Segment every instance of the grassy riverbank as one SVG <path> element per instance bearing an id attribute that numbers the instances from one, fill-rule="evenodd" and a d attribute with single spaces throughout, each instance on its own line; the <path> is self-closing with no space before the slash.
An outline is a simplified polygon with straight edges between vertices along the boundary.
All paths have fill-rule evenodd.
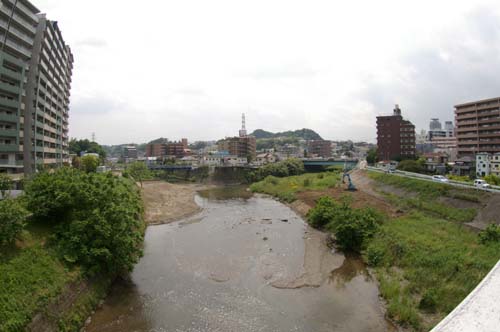
<path id="1" fill-rule="evenodd" d="M 386 213 L 383 222 L 373 236 L 367 237 L 361 248 L 365 261 L 371 266 L 379 281 L 381 294 L 387 302 L 387 313 L 390 318 L 413 331 L 427 331 L 443 318 L 478 284 L 500 258 L 500 243 L 496 242 L 481 244 L 476 233 L 462 224 L 474 218 L 485 195 L 474 190 L 456 188 L 443 184 L 404 178 L 385 174 L 373 173 L 369 174 L 370 188 L 361 188 L 375 193 L 392 206 L 397 213 L 390 215 Z M 339 175 L 329 175 L 325 172 L 323 177 L 331 176 L 329 185 L 305 186 L 300 184 L 307 178 L 321 177 L 321 174 L 307 174 L 302 176 L 278 179 L 269 178 L 252 185 L 252 191 L 267 193 L 288 201 L 287 197 L 297 198 L 298 191 L 303 194 L 308 191 L 324 191 L 324 195 L 334 197 L 328 187 L 340 184 Z M 368 203 L 366 193 L 359 191 L 349 195 L 353 203 L 358 209 Z M 376 206 L 379 201 L 372 197 L 375 203 L 371 206 Z M 323 215 L 329 216 L 324 210 Z"/>

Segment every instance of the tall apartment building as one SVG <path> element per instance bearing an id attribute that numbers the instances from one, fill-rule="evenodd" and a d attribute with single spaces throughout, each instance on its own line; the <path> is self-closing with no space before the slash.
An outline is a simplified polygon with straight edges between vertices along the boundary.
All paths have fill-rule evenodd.
<path id="1" fill-rule="evenodd" d="M 400 107 L 396 105 L 392 115 L 388 116 L 377 116 L 377 143 L 378 159 L 381 161 L 386 161 L 397 158 L 408 159 L 414 158 L 416 149 L 415 142 L 415 126 L 409 121 L 402 118 Z"/>
<path id="2" fill-rule="evenodd" d="M 45 14 L 40 14 L 38 9 L 26 0 L 3 0 L 0 9 L 0 172 L 18 173 L 24 171 L 26 175 L 32 173 L 38 165 L 53 167 L 69 161 L 68 144 L 68 115 L 73 56 L 69 47 L 64 42 L 57 22 L 46 19 Z"/>
<path id="3" fill-rule="evenodd" d="M 495 98 L 471 102 L 460 104 L 455 106 L 455 118 L 458 153 L 459 157 L 469 156 L 473 158 L 478 153 L 484 152 L 491 153 L 496 153 L 500 152 L 500 98 Z"/>
<path id="4" fill-rule="evenodd" d="M 219 151 L 227 151 L 231 155 L 240 157 L 245 158 L 249 158 L 254 161 L 256 157 L 256 138 L 253 136 L 244 136 L 242 137 L 229 137 L 224 139 L 220 141 L 218 145 Z"/>

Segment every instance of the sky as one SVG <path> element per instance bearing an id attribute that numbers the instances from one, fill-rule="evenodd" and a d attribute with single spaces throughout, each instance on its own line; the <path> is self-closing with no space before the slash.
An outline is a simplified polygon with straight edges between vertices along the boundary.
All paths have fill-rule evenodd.
<path id="1" fill-rule="evenodd" d="M 428 129 L 430 118 L 439 118 L 443 122 L 454 118 L 454 104 L 500 96 L 500 1 L 465 1 L 431 0 L 408 1 L 226 0 L 141 0 L 31 0 L 49 19 L 57 21 L 67 44 L 71 47 L 75 59 L 70 103 L 70 137 L 90 138 L 94 132 L 96 141 L 102 144 L 141 143 L 163 136 L 175 141 L 186 136 L 190 141 L 218 139 L 239 134 L 242 113 L 246 114 L 247 131 L 261 128 L 272 132 L 306 128 L 314 129 L 325 139 L 376 142 L 376 115 L 391 114 L 395 104 L 399 104 L 404 117 L 413 122 L 418 129 Z"/>

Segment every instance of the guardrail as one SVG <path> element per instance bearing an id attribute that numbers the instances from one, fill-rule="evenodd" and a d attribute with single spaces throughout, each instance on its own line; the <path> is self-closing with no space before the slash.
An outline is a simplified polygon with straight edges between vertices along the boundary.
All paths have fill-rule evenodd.
<path id="1" fill-rule="evenodd" d="M 391 174 L 398 176 L 417 179 L 436 183 L 440 183 L 463 188 L 480 190 L 490 192 L 496 193 L 500 193 L 500 186 L 491 186 L 490 188 L 486 188 L 478 187 L 471 183 L 457 181 L 453 180 L 449 180 L 446 182 L 439 182 L 432 179 L 432 176 L 417 173 L 395 170 Z M 367 166 L 366 169 L 372 171 L 383 173 L 387 173 L 385 169 L 369 166 Z"/>

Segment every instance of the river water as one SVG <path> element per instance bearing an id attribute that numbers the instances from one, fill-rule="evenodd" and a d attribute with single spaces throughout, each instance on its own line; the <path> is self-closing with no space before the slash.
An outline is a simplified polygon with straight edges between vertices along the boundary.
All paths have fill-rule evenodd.
<path id="1" fill-rule="evenodd" d="M 333 331 L 392 331 L 390 324 L 384 319 L 379 300 L 377 287 L 358 258 L 333 253 L 325 246 L 317 232 L 308 228 L 304 221 L 288 207 L 268 197 L 235 194 L 231 191 L 219 189 L 202 193 L 195 198 L 203 210 L 197 215 L 169 224 L 148 227 L 145 238 L 145 254 L 130 275 L 130 280 L 117 282 L 102 306 L 98 309 L 85 329 L 89 332 L 106 331 L 184 331 L 188 332 L 203 331 L 299 331 L 310 332 Z"/>

